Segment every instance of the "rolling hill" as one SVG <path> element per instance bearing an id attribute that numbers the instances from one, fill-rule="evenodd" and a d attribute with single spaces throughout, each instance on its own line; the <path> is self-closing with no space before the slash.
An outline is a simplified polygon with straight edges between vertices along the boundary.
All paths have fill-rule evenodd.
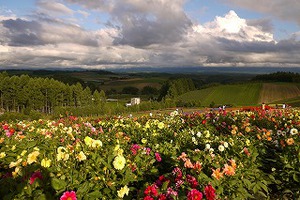
<path id="1" fill-rule="evenodd" d="M 245 83 L 243 84 L 220 85 L 212 87 L 194 91 L 186 93 L 178 97 L 178 99 L 186 102 L 193 101 L 200 101 L 202 106 L 209 106 L 213 102 L 217 105 L 221 105 L 223 104 L 237 106 L 245 106 L 256 105 L 260 104 L 264 102 L 268 104 L 272 103 L 293 102 L 300 102 L 300 85 L 295 83 Z"/>

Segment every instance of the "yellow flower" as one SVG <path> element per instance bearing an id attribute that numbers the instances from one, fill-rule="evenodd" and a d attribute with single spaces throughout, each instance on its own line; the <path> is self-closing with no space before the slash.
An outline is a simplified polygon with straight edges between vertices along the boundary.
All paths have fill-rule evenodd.
<path id="1" fill-rule="evenodd" d="M 28 164 L 32 164 L 34 161 L 35 163 L 39 154 L 40 154 L 39 151 L 35 151 L 31 153 L 30 153 L 27 158 L 27 162 Z"/>
<path id="2" fill-rule="evenodd" d="M 22 159 L 17 160 L 16 162 L 12 162 L 9 164 L 9 168 L 12 168 L 19 165 L 22 161 Z"/>
<path id="3" fill-rule="evenodd" d="M 119 156 L 116 156 L 113 162 L 113 164 L 114 168 L 118 170 L 122 170 L 125 166 L 126 160 L 122 155 L 117 155 Z"/>
<path id="4" fill-rule="evenodd" d="M 129 191 L 129 189 L 127 185 L 126 185 L 123 187 L 118 191 L 117 190 L 118 196 L 118 197 L 122 198 L 126 195 L 124 194 L 128 195 Z"/>
<path id="5" fill-rule="evenodd" d="M 4 158 L 6 155 L 6 153 L 5 152 L 1 152 L 0 155 L 0 159 Z"/>
<path id="6" fill-rule="evenodd" d="M 51 163 L 51 160 L 47 158 L 43 158 L 45 159 L 42 159 L 41 164 L 41 166 L 46 168 L 50 167 Z"/>
<path id="7" fill-rule="evenodd" d="M 209 138 L 210 137 L 210 133 L 209 130 L 205 130 L 204 133 L 206 138 Z"/>
<path id="8" fill-rule="evenodd" d="M 164 123 L 163 122 L 159 122 L 158 124 L 158 128 L 161 129 L 165 128 L 164 127 Z"/>
<path id="9" fill-rule="evenodd" d="M 97 148 L 102 147 L 102 142 L 99 140 L 93 140 L 92 143 L 92 148 Z"/>
<path id="10" fill-rule="evenodd" d="M 57 161 L 63 160 L 66 161 L 69 159 L 69 154 L 67 152 L 66 148 L 62 147 L 58 147 L 57 151 L 58 151 L 57 157 Z"/>
<path id="11" fill-rule="evenodd" d="M 18 167 L 16 167 L 14 172 L 12 172 L 12 176 L 15 178 L 18 174 L 21 174 L 20 168 Z"/>
<path id="12" fill-rule="evenodd" d="M 27 152 L 27 150 L 23 150 L 21 153 L 21 156 L 24 156 Z"/>
<path id="13" fill-rule="evenodd" d="M 144 138 L 140 141 L 144 144 L 147 143 L 147 139 Z"/>
<path id="14" fill-rule="evenodd" d="M 85 144 L 90 147 L 92 146 L 93 139 L 90 137 L 86 136 L 84 140 Z"/>
<path id="15" fill-rule="evenodd" d="M 83 152 L 82 150 L 77 156 L 77 158 L 80 162 L 86 160 L 86 156 Z"/>
<path id="16" fill-rule="evenodd" d="M 246 140 L 246 145 L 249 146 L 250 146 L 251 143 L 249 139 Z"/>
<path id="17" fill-rule="evenodd" d="M 16 145 L 13 145 L 11 149 L 13 152 L 16 148 Z"/>

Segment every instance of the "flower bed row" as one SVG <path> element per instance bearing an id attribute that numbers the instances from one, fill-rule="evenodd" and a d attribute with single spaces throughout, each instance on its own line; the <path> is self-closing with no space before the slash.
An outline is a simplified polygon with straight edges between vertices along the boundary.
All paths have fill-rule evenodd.
<path id="1" fill-rule="evenodd" d="M 179 115 L 175 111 L 171 115 L 157 116 L 145 116 L 137 118 L 123 118 L 91 119 L 71 117 L 53 121 L 40 120 L 36 121 L 22 121 L 10 123 L 2 122 L 0 128 L 0 196 L 4 199 L 147 199 L 209 199 L 242 199 L 299 198 L 300 158 L 300 139 L 298 131 L 300 127 L 300 111 L 291 109 L 279 111 L 268 111 L 216 113 L 196 113 L 189 115 Z"/>

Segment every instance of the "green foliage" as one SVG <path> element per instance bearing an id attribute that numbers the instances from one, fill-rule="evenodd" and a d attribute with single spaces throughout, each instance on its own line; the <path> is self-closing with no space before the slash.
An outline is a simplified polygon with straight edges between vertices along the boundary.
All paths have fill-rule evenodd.
<path id="1" fill-rule="evenodd" d="M 264 81 L 281 82 L 295 82 L 299 83 L 300 81 L 300 75 L 299 73 L 287 72 L 278 72 L 269 74 L 258 75 L 251 79 L 254 81 Z"/>

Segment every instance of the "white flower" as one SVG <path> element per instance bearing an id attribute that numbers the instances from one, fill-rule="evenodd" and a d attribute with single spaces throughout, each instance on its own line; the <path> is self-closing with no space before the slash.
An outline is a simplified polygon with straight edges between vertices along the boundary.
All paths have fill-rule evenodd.
<path id="1" fill-rule="evenodd" d="M 196 136 L 197 134 L 197 137 L 201 137 L 202 133 L 201 135 L 201 132 L 197 132 Z"/>
<path id="2" fill-rule="evenodd" d="M 210 144 L 206 144 L 205 147 L 206 150 L 210 149 Z"/>
<path id="3" fill-rule="evenodd" d="M 222 152 L 225 150 L 225 147 L 222 145 L 219 145 L 218 149 L 221 153 Z"/>
<path id="4" fill-rule="evenodd" d="M 229 146 L 227 142 L 223 142 L 225 143 L 223 144 L 225 148 L 229 148 L 227 147 Z"/>
<path id="5" fill-rule="evenodd" d="M 296 128 L 292 128 L 290 131 L 291 136 L 292 135 L 294 135 L 298 134 L 298 130 Z"/>
<path id="6" fill-rule="evenodd" d="M 214 150 L 215 149 L 211 148 L 209 150 L 210 153 L 214 152 Z"/>

